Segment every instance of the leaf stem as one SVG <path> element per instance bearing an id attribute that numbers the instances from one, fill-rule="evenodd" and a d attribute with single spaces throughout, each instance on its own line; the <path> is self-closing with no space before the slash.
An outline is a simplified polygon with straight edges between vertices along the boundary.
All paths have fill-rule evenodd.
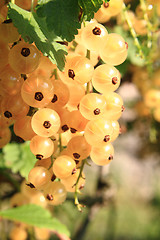
<path id="1" fill-rule="evenodd" d="M 78 210 L 81 211 L 82 211 L 82 207 L 84 207 L 84 205 L 82 205 L 79 203 L 78 196 L 79 191 L 78 186 L 79 181 L 82 176 L 82 171 L 83 173 L 84 166 L 86 162 L 86 159 L 82 161 L 82 165 L 81 165 L 79 174 L 77 180 L 75 184 L 75 192 L 74 196 L 75 200 L 75 205 L 77 205 Z"/>
<path id="2" fill-rule="evenodd" d="M 136 33 L 134 29 L 133 25 L 128 14 L 128 11 L 126 6 L 123 2 L 123 11 L 124 17 L 128 25 L 129 29 L 130 32 L 134 40 L 134 43 L 138 50 L 139 54 L 142 59 L 145 59 L 141 46 Z"/>

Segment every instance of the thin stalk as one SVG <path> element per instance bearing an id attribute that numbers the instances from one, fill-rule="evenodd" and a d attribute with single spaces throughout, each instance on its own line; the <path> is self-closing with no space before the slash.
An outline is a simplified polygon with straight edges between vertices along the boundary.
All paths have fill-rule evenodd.
<path id="1" fill-rule="evenodd" d="M 78 210 L 81 211 L 82 211 L 82 207 L 84 207 L 84 205 L 82 205 L 79 203 L 78 196 L 79 191 L 78 186 L 79 181 L 82 176 L 82 171 L 83 173 L 84 166 L 86 162 L 86 160 L 83 160 L 82 164 L 80 168 L 80 170 L 77 180 L 75 184 L 75 192 L 74 196 L 75 200 L 75 205 L 77 205 Z"/>
<path id="2" fill-rule="evenodd" d="M 90 82 L 88 82 L 86 88 L 86 93 L 87 95 L 90 91 Z"/>
<path id="3" fill-rule="evenodd" d="M 35 238 L 34 231 L 33 227 L 30 227 L 28 231 L 29 235 L 29 239 L 32 240 L 37 240 Z"/>
<path id="4" fill-rule="evenodd" d="M 87 82 L 86 90 L 86 94 L 88 94 L 90 91 L 90 82 L 91 81 Z M 87 49 L 87 53 L 86 58 L 88 58 L 90 61 L 90 50 Z"/>
<path id="5" fill-rule="evenodd" d="M 34 10 L 34 0 L 32 0 L 31 5 L 31 11 L 33 14 Z"/>
<path id="6" fill-rule="evenodd" d="M 51 156 L 51 164 L 48 169 L 49 170 L 53 165 L 53 160 L 54 158 L 52 154 Z"/>
<path id="7" fill-rule="evenodd" d="M 90 59 L 90 50 L 87 49 L 87 53 L 86 58 Z"/>
<path id="8" fill-rule="evenodd" d="M 145 59 L 141 46 L 136 33 L 134 29 L 133 25 L 128 14 L 127 8 L 125 4 L 123 2 L 123 11 L 124 17 L 128 25 L 129 29 L 130 32 L 134 40 L 134 43 L 138 50 L 139 54 L 142 59 Z"/>
<path id="9" fill-rule="evenodd" d="M 61 132 L 59 135 L 59 145 L 60 153 L 63 149 L 62 142 Z"/>

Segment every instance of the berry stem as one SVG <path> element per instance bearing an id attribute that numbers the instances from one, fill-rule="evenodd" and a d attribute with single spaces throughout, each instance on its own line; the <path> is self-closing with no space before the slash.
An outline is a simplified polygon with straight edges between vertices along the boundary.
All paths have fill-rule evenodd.
<path id="1" fill-rule="evenodd" d="M 86 90 L 86 94 L 90 93 L 89 92 L 90 86 L 90 82 L 91 81 L 87 82 Z M 90 61 L 90 50 L 87 49 L 86 59 L 87 57 Z"/>
<path id="2" fill-rule="evenodd" d="M 128 14 L 128 10 L 125 4 L 123 2 L 123 11 L 124 17 L 128 25 L 129 29 L 130 32 L 134 40 L 135 45 L 137 48 L 139 52 L 140 57 L 143 59 L 145 59 L 141 46 L 136 33 L 134 29 L 133 25 Z"/>
<path id="3" fill-rule="evenodd" d="M 75 192 L 74 196 L 75 200 L 75 205 L 77 205 L 78 210 L 81 211 L 82 211 L 82 207 L 84 207 L 84 205 L 81 205 L 79 202 L 78 197 L 78 193 L 80 193 L 79 188 L 78 190 L 78 185 L 79 181 L 82 176 L 82 171 L 83 173 L 84 166 L 86 162 L 86 159 L 82 161 L 82 165 L 81 165 L 79 174 L 77 180 L 75 184 Z"/>
<path id="4" fill-rule="evenodd" d="M 31 240 L 35 240 L 34 232 L 33 227 L 30 227 L 28 231 L 29 235 L 29 239 Z"/>
<path id="5" fill-rule="evenodd" d="M 86 88 L 86 93 L 87 95 L 90 91 L 90 84 L 89 86 L 90 82 L 88 82 Z"/>
<path id="6" fill-rule="evenodd" d="M 53 162 L 54 158 L 52 153 L 51 158 L 51 164 L 48 169 L 48 170 L 53 166 Z"/>
<path id="7" fill-rule="evenodd" d="M 31 11 L 33 14 L 34 10 L 34 0 L 32 0 L 31 3 Z"/>
<path id="8" fill-rule="evenodd" d="M 90 59 L 90 50 L 87 49 L 87 53 L 86 58 Z"/>
<path id="9" fill-rule="evenodd" d="M 60 153 L 63 149 L 62 142 L 61 133 L 59 135 L 59 145 Z"/>

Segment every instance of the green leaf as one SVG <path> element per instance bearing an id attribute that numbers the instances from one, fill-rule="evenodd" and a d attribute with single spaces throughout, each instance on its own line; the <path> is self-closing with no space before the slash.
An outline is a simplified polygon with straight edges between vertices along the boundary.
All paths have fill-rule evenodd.
<path id="1" fill-rule="evenodd" d="M 27 178 L 28 176 L 29 171 L 34 167 L 35 161 L 36 163 L 35 157 L 30 150 L 29 142 L 26 142 L 22 144 L 12 143 L 7 144 L 3 149 L 3 153 L 4 163 L 6 167 L 11 168 L 12 172 L 15 173 L 19 172 L 23 178 L 24 177 Z"/>
<path id="2" fill-rule="evenodd" d="M 98 10 L 101 6 L 103 4 L 103 0 L 78 0 L 79 6 L 82 8 L 85 19 L 85 20 L 89 21 L 94 17 L 94 13 L 98 11 Z"/>
<path id="3" fill-rule="evenodd" d="M 80 10 L 78 3 L 78 0 L 56 0 L 52 1 L 48 0 L 41 0 L 43 1 L 39 1 L 39 4 L 37 8 L 37 13 L 39 17 L 43 17 L 46 16 L 46 18 L 47 26 L 50 31 L 54 31 L 57 35 L 61 37 L 61 38 L 70 42 L 74 39 L 74 35 L 78 34 L 78 33 L 77 29 L 81 27 L 81 25 L 78 19 L 79 14 Z"/>
<path id="4" fill-rule="evenodd" d="M 58 219 L 52 217 L 49 211 L 37 205 L 29 204 L 28 205 L 24 205 L 19 207 L 8 209 L 9 210 L 0 211 L 0 216 L 9 220 L 18 221 L 25 223 L 29 225 L 34 226 L 41 228 L 45 228 L 56 231 L 60 233 L 65 234 L 68 236 L 69 236 L 69 232 L 65 225 L 64 225 L 58 221 Z"/>
<path id="5" fill-rule="evenodd" d="M 65 46 L 59 43 L 64 41 L 59 37 L 58 36 L 57 37 L 53 31 L 49 31 L 47 27 L 46 20 L 43 16 L 43 18 L 38 17 L 36 13 L 34 12 L 29 12 L 25 10 L 24 10 L 16 5 L 11 3 L 9 3 L 9 10 L 8 14 L 11 19 L 12 19 L 13 23 L 18 30 L 24 40 L 30 43 L 35 42 L 36 46 L 46 57 L 47 55 L 52 62 L 52 63 L 56 64 L 58 68 L 62 71 L 64 67 L 65 63 L 65 55 L 67 54 L 67 50 Z"/>
<path id="6" fill-rule="evenodd" d="M 12 143 L 8 144 L 7 144 L 2 150 L 4 154 L 4 158 L 7 164 L 7 166 L 10 166 L 19 159 L 20 155 L 20 149 L 18 145 L 19 144 L 14 143 L 10 144 Z"/>

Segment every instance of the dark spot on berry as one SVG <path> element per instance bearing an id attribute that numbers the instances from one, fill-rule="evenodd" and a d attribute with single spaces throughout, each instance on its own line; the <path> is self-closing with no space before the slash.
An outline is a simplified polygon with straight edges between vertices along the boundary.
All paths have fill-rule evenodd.
<path id="1" fill-rule="evenodd" d="M 22 56 L 27 57 L 30 55 L 30 49 L 28 48 L 22 48 L 21 53 Z"/>
<path id="2" fill-rule="evenodd" d="M 74 80 L 75 74 L 73 70 L 71 69 L 69 69 L 68 72 L 68 76 Z"/>
<path id="3" fill-rule="evenodd" d="M 50 101 L 53 103 L 55 103 L 58 99 L 57 95 L 55 94 L 54 93 L 53 99 Z"/>
<path id="4" fill-rule="evenodd" d="M 75 160 L 76 165 L 80 162 L 77 160 Z"/>
<path id="5" fill-rule="evenodd" d="M 112 84 L 116 85 L 118 81 L 117 77 L 113 77 L 112 80 Z"/>
<path id="6" fill-rule="evenodd" d="M 84 184 L 81 184 L 79 188 L 79 190 L 83 189 L 84 188 Z"/>
<path id="7" fill-rule="evenodd" d="M 56 178 L 55 174 L 53 174 L 51 178 L 52 183 Z"/>
<path id="8" fill-rule="evenodd" d="M 71 133 L 76 133 L 78 131 L 76 129 L 72 128 L 70 128 Z"/>
<path id="9" fill-rule="evenodd" d="M 100 113 L 100 109 L 98 108 L 97 107 L 94 111 L 94 115 L 99 115 Z"/>
<path id="10" fill-rule="evenodd" d="M 47 194 L 47 198 L 49 201 L 53 201 L 53 195 L 51 194 Z"/>
<path id="11" fill-rule="evenodd" d="M 124 112 L 125 108 L 122 104 L 121 111 L 122 112 Z"/>
<path id="12" fill-rule="evenodd" d="M 65 133 L 69 128 L 66 124 L 62 126 L 61 128 Z"/>
<path id="13" fill-rule="evenodd" d="M 108 135 L 106 135 L 103 140 L 104 142 L 108 142 L 110 140 L 110 136 Z"/>
<path id="14" fill-rule="evenodd" d="M 76 172 L 77 171 L 75 167 L 72 171 L 72 175 L 76 173 Z"/>
<path id="15" fill-rule="evenodd" d="M 125 41 L 126 49 L 128 49 L 128 43 L 126 42 Z"/>
<path id="16" fill-rule="evenodd" d="M 27 78 L 27 75 L 25 74 L 21 74 L 21 76 L 24 80 L 24 82 Z"/>
<path id="17" fill-rule="evenodd" d="M 39 154 L 37 154 L 36 157 L 38 160 L 42 160 L 43 159 L 43 155 Z"/>
<path id="18" fill-rule="evenodd" d="M 12 117 L 12 113 L 8 111 L 6 111 L 5 110 L 4 115 L 6 118 L 11 118 Z"/>
<path id="19" fill-rule="evenodd" d="M 80 154 L 76 153 L 73 153 L 73 157 L 76 159 L 79 159 L 80 158 Z"/>
<path id="20" fill-rule="evenodd" d="M 43 126 L 47 129 L 51 127 L 51 125 L 50 121 L 44 121 Z"/>
<path id="21" fill-rule="evenodd" d="M 40 92 L 36 92 L 35 95 L 35 100 L 40 101 L 44 98 L 43 94 Z"/>
<path id="22" fill-rule="evenodd" d="M 35 188 L 35 186 L 31 183 L 27 184 L 27 183 L 25 184 L 31 188 Z"/>
<path id="23" fill-rule="evenodd" d="M 58 43 L 62 45 L 68 46 L 68 42 L 66 41 L 55 41 Z"/>
<path id="24" fill-rule="evenodd" d="M 110 154 L 108 160 L 113 160 L 113 155 Z"/>
<path id="25" fill-rule="evenodd" d="M 95 27 L 92 31 L 94 35 L 100 35 L 101 33 L 101 29 L 97 27 Z"/>
<path id="26" fill-rule="evenodd" d="M 104 2 L 103 5 L 106 9 L 107 8 L 109 7 L 109 3 L 107 2 L 108 3 Z"/>

